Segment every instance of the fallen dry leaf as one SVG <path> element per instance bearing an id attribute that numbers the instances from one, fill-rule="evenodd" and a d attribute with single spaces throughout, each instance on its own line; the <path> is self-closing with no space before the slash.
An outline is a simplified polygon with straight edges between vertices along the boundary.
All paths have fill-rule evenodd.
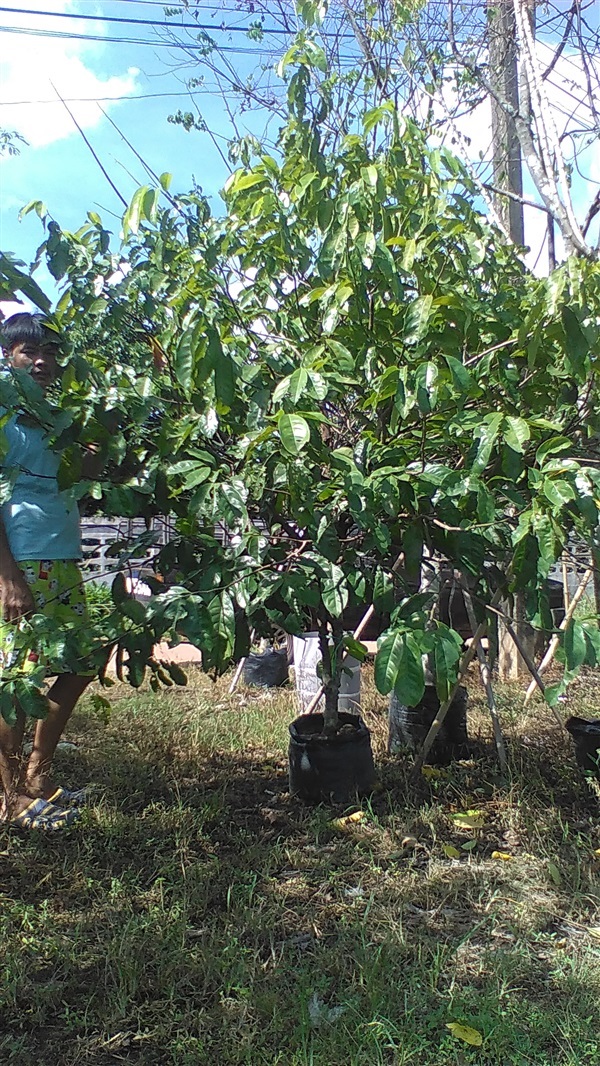
<path id="1" fill-rule="evenodd" d="M 333 819 L 330 824 L 337 829 L 345 829 L 350 827 L 354 824 L 360 823 L 366 820 L 367 817 L 364 811 L 356 811 L 349 815 Z"/>
<path id="2" fill-rule="evenodd" d="M 562 881 L 561 873 L 558 867 L 555 863 L 550 861 L 547 866 L 550 876 L 552 880 L 555 885 L 560 886 Z"/>
<path id="3" fill-rule="evenodd" d="M 450 815 L 453 822 L 460 828 L 475 829 L 483 828 L 485 824 L 485 812 L 476 810 L 467 810 L 467 811 L 455 813 Z"/>
<path id="4" fill-rule="evenodd" d="M 509 853 L 500 851 L 493 851 L 491 855 L 492 859 L 504 861 L 514 861 L 514 856 Z"/>
<path id="5" fill-rule="evenodd" d="M 449 858 L 455 859 L 460 858 L 460 851 L 452 845 L 446 844 L 443 847 L 444 854 Z"/>
<path id="6" fill-rule="evenodd" d="M 450 1022 L 445 1025 L 455 1037 L 472 1046 L 479 1047 L 483 1044 L 483 1036 L 479 1031 L 471 1027 L 458 1022 Z"/>
<path id="7" fill-rule="evenodd" d="M 421 768 L 421 772 L 422 776 L 426 778 L 426 780 L 437 780 L 442 778 L 446 776 L 443 771 L 438 768 L 431 766 L 426 765 Z"/>

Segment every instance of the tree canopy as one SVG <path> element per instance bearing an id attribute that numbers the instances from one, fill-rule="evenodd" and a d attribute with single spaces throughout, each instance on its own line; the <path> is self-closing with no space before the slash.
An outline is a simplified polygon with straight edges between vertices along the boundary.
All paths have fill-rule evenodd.
<path id="1" fill-rule="evenodd" d="M 391 618 L 375 662 L 377 684 L 412 705 L 424 691 L 423 653 L 433 658 L 439 691 L 446 695 L 456 676 L 460 637 L 433 617 L 433 596 L 414 593 L 424 546 L 472 577 L 480 617 L 509 565 L 511 588 L 523 590 L 532 623 L 551 628 L 544 581 L 573 529 L 588 542 L 598 523 L 597 418 L 595 400 L 600 274 L 596 263 L 572 257 L 546 280 L 529 275 L 509 241 L 481 214 L 477 190 L 461 162 L 446 149 L 430 147 L 427 129 L 400 115 L 391 102 L 364 111 L 359 126 L 331 145 L 322 132 L 328 114 L 315 115 L 309 90 L 312 70 L 323 63 L 317 46 L 302 40 L 288 58 L 288 115 L 275 153 L 236 169 L 223 188 L 224 212 L 214 216 L 198 189 L 182 195 L 171 192 L 168 176 L 138 191 L 124 216 L 119 246 L 93 211 L 77 233 L 66 233 L 52 220 L 41 253 L 63 288 L 54 319 L 71 344 L 60 396 L 46 402 L 29 379 L 14 374 L 0 384 L 0 403 L 9 410 L 23 404 L 51 429 L 54 445 L 64 450 L 59 479 L 108 516 L 173 516 L 175 536 L 154 554 L 156 571 L 170 579 L 146 607 L 128 597 L 121 578 L 114 585 L 115 609 L 104 628 L 105 639 L 125 650 L 130 683 L 140 684 L 149 663 L 153 685 L 165 680 L 164 669 L 152 660 L 152 645 L 163 634 L 187 637 L 202 649 L 204 669 L 219 672 L 248 650 L 251 628 L 260 633 L 276 624 L 295 634 L 310 625 L 334 637 L 333 654 L 324 674 L 332 704 L 344 646 L 360 652 L 344 634 L 345 608 L 373 602 Z M 600 654 L 600 641 L 594 623 L 572 623 L 563 646 L 568 673 Z M 96 481 L 81 481 L 81 452 L 99 441 L 104 473 Z M 5 261 L 4 278 L 18 289 L 24 282 Z"/>

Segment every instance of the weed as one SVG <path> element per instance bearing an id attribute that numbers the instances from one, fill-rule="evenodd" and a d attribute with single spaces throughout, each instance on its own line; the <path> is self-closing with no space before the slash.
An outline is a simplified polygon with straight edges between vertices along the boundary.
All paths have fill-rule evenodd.
<path id="1" fill-rule="evenodd" d="M 385 710 L 368 679 L 364 703 L 380 769 L 380 784 L 358 820 L 345 817 L 355 809 L 305 808 L 287 793 L 285 748 L 293 709 L 290 693 L 246 690 L 227 696 L 227 678 L 215 685 L 192 673 L 189 687 L 155 695 L 114 686 L 109 717 L 88 699 L 71 726 L 77 750 L 60 752 L 59 770 L 70 785 L 99 781 L 103 788 L 80 828 L 52 838 L 0 836 L 0 1061 L 8 1066 L 108 1066 L 120 1062 L 159 1066 L 468 1066 L 593 1066 L 600 1054 L 595 1021 L 600 990 L 600 945 L 587 930 L 598 923 L 600 847 L 595 796 L 578 773 L 569 745 L 537 702 L 524 718 L 514 689 L 499 692 L 510 750 L 510 776 L 501 779 L 491 745 L 485 706 L 476 682 L 472 683 L 470 726 L 481 754 L 412 785 L 409 758 L 387 756 Z M 584 675 L 564 711 L 595 714 L 599 704 L 593 676 Z M 458 1020 L 483 1034 L 481 1048 L 462 1043 L 446 1026 Z"/>

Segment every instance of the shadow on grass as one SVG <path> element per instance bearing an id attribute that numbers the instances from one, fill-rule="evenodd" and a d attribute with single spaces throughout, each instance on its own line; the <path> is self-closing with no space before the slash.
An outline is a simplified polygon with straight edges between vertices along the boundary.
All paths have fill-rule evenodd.
<path id="1" fill-rule="evenodd" d="M 105 1066 L 119 1062 L 165 1066 L 211 1063 L 227 1066 L 330 1066 L 463 1064 L 576 1066 L 599 1061 L 593 1023 L 600 986 L 599 955 L 587 933 L 598 896 L 594 795 L 574 771 L 565 745 L 546 738 L 511 743 L 512 779 L 503 783 L 490 753 L 412 786 L 409 760 L 380 758 L 381 784 L 357 822 L 334 822 L 344 811 L 306 807 L 288 795 L 283 749 L 289 708 L 263 702 L 259 715 L 270 718 L 270 744 L 254 725 L 252 701 L 218 735 L 188 695 L 160 706 L 142 697 L 131 711 L 124 699 L 108 726 L 82 713 L 73 726 L 84 742 L 76 752 L 62 754 L 59 765 L 72 782 L 99 781 L 104 791 L 79 828 L 53 838 L 0 837 L 2 969 L 0 1060 L 10 1065 Z M 466 1021 L 484 1036 L 481 1049 L 458 1043 L 445 1026 L 453 1020 Z M 476 809 L 482 826 L 466 829 L 452 816 Z"/>

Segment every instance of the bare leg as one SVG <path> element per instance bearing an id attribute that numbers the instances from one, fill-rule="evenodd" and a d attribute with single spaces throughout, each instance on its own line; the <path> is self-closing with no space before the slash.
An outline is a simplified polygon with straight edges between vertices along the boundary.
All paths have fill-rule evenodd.
<path id="1" fill-rule="evenodd" d="M 32 751 L 25 772 L 24 791 L 31 797 L 49 799 L 55 790 L 49 779 L 50 768 L 56 748 L 77 701 L 94 678 L 75 675 L 63 674 L 58 677 L 48 692 L 49 712 L 45 719 L 37 722 L 34 734 Z"/>
<path id="2" fill-rule="evenodd" d="M 14 727 L 9 726 L 0 714 L 0 780 L 4 796 L 4 805 L 1 813 L 4 818 L 18 812 L 30 801 L 29 797 L 23 795 L 21 782 L 23 771 L 22 748 L 25 720 L 23 713 L 18 713 L 17 721 Z"/>

